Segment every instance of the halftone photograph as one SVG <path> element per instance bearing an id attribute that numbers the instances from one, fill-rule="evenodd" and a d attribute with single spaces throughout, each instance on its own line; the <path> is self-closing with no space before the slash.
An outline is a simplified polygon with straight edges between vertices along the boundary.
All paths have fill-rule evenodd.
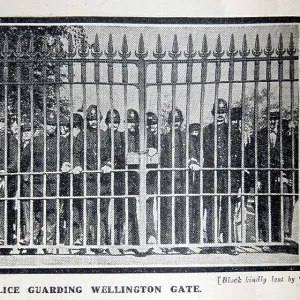
<path id="1" fill-rule="evenodd" d="M 298 171 L 299 81 L 298 53 L 299 25 L 277 23 L 265 24 L 210 25 L 184 24 L 123 24 L 89 23 L 0 25 L 0 267 L 113 267 L 170 267 L 299 265 L 299 175 Z"/>

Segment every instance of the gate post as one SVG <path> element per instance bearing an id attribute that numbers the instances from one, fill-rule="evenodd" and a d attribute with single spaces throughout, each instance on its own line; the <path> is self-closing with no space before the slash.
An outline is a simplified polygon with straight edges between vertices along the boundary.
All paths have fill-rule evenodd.
<path id="1" fill-rule="evenodd" d="M 144 59 L 148 54 L 144 47 L 143 35 L 141 33 L 139 40 L 138 51 L 135 52 L 135 54 L 139 59 L 137 63 L 138 71 L 138 82 L 139 104 L 140 118 L 139 122 L 140 134 L 140 145 L 139 166 L 140 180 L 139 185 L 140 191 L 140 195 L 139 202 L 140 200 L 139 210 L 140 210 L 139 214 L 140 218 L 139 223 L 139 233 L 140 247 L 141 251 L 146 250 L 147 245 L 146 236 L 146 202 L 147 198 L 146 175 L 147 154 L 146 143 L 146 64 Z"/>

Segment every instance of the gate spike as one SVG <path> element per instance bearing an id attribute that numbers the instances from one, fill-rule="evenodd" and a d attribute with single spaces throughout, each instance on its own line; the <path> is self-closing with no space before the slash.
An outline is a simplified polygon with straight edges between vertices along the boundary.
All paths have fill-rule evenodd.
<path id="1" fill-rule="evenodd" d="M 283 40 L 282 33 L 280 33 L 278 45 L 278 47 L 276 51 L 277 55 L 281 56 L 285 53 L 285 49 L 283 47 Z"/>
<path id="2" fill-rule="evenodd" d="M 42 51 L 43 55 L 47 55 L 48 53 L 48 49 L 47 38 L 45 35 L 43 38 L 42 49 Z"/>
<path id="3" fill-rule="evenodd" d="M 202 44 L 202 53 L 208 53 L 208 49 L 207 38 L 206 34 L 204 34 Z"/>
<path id="4" fill-rule="evenodd" d="M 193 45 L 192 36 L 190 33 L 189 35 L 187 49 L 187 53 L 191 54 L 194 52 Z"/>
<path id="5" fill-rule="evenodd" d="M 123 37 L 123 38 L 121 51 L 119 51 L 119 55 L 124 59 L 128 59 L 126 58 L 130 57 L 131 53 L 128 48 L 127 37 L 125 33 Z"/>
<path id="6" fill-rule="evenodd" d="M 175 55 L 176 52 L 177 54 L 179 50 L 177 38 L 177 36 L 175 33 L 173 41 L 172 51 Z"/>
<path id="7" fill-rule="evenodd" d="M 82 57 L 87 57 L 89 53 L 89 51 L 87 45 L 86 39 L 86 35 L 83 35 L 81 39 L 81 45 L 79 49 L 78 50 L 79 56 Z"/>
<path id="8" fill-rule="evenodd" d="M 4 40 L 3 53 L 6 57 L 8 55 L 9 51 L 8 41 L 8 37 L 5 33 Z"/>
<path id="9" fill-rule="evenodd" d="M 202 44 L 201 53 L 199 50 L 199 55 L 202 57 L 208 57 L 211 53 L 211 51 L 208 51 L 207 37 L 205 33 L 203 36 Z"/>
<path id="10" fill-rule="evenodd" d="M 138 48 L 138 52 L 140 53 L 144 53 L 145 51 L 143 36 L 141 33 L 140 35 Z"/>
<path id="11" fill-rule="evenodd" d="M 229 51 L 232 53 L 236 52 L 235 51 L 235 45 L 234 36 L 232 33 L 230 40 Z"/>
<path id="12" fill-rule="evenodd" d="M 216 47 L 214 53 L 213 53 L 215 57 L 222 57 L 224 55 L 224 51 L 222 49 L 221 38 L 219 33 L 218 35 Z"/>
<path id="13" fill-rule="evenodd" d="M 97 33 L 96 32 L 94 46 L 94 51 L 96 52 L 100 52 L 99 38 Z"/>
<path id="14" fill-rule="evenodd" d="M 173 40 L 172 51 L 169 51 L 169 56 L 173 58 L 177 58 L 181 55 L 181 51 L 179 51 L 178 40 L 177 41 L 177 36 L 175 33 Z"/>
<path id="15" fill-rule="evenodd" d="M 108 48 L 107 52 L 111 54 L 112 54 L 114 50 L 113 47 L 113 43 L 112 34 L 109 34 L 108 46 L 107 50 Z"/>
<path id="16" fill-rule="evenodd" d="M 192 36 L 193 35 L 189 34 L 187 47 L 187 51 L 184 53 L 187 58 L 191 58 L 195 56 L 196 54 L 196 52 L 194 50 Z"/>
<path id="17" fill-rule="evenodd" d="M 92 48 L 92 56 L 96 58 L 99 58 L 102 54 L 103 53 L 100 49 L 100 46 L 98 34 L 96 32 L 94 44 L 92 46 L 93 50 Z"/>
<path id="18" fill-rule="evenodd" d="M 271 41 L 271 37 L 270 32 L 268 35 L 266 48 L 264 52 L 267 56 L 271 56 L 274 52 L 274 50 L 272 48 Z"/>
<path id="19" fill-rule="evenodd" d="M 144 35 L 140 34 L 138 47 L 138 51 L 136 51 L 136 56 L 140 58 L 145 58 L 148 54 L 147 50 L 145 53 L 144 41 L 143 36 Z"/>
<path id="20" fill-rule="evenodd" d="M 248 48 L 247 41 L 246 33 L 245 35 L 244 33 L 242 45 L 242 50 L 240 51 L 240 55 L 243 57 L 247 57 L 249 55 L 250 51 Z"/>
<path id="21" fill-rule="evenodd" d="M 252 50 L 253 55 L 257 57 L 261 55 L 262 51 L 260 48 L 259 36 L 257 33 L 255 41 L 255 45 L 253 51 Z"/>
<path id="22" fill-rule="evenodd" d="M 162 54 L 163 50 L 162 52 L 162 45 L 161 38 L 160 34 L 158 34 L 156 48 L 156 53 L 158 54 Z"/>
<path id="23" fill-rule="evenodd" d="M 20 57 L 22 53 L 21 38 L 19 35 L 17 39 L 16 52 L 17 56 Z"/>
<path id="24" fill-rule="evenodd" d="M 35 35 L 31 34 L 29 42 L 29 55 L 32 56 L 33 56 L 34 52 L 34 36 Z"/>
<path id="25" fill-rule="evenodd" d="M 156 52 L 153 52 L 153 56 L 156 58 L 162 58 L 164 57 L 166 53 L 165 50 L 163 53 L 162 43 L 160 34 L 158 34 L 157 39 L 156 48 Z"/>
<path id="26" fill-rule="evenodd" d="M 296 53 L 296 49 L 295 49 L 293 37 L 293 33 L 291 33 L 290 36 L 289 46 L 288 50 L 288 54 L 291 56 Z"/>
<path id="27" fill-rule="evenodd" d="M 73 38 L 71 33 L 69 33 L 68 36 L 68 51 L 69 57 L 74 51 Z"/>
<path id="28" fill-rule="evenodd" d="M 230 40 L 229 51 L 227 51 L 227 55 L 232 57 L 236 55 L 239 52 L 235 50 L 235 43 L 234 36 L 232 33 Z"/>
<path id="29" fill-rule="evenodd" d="M 126 34 L 125 33 L 123 37 L 122 48 L 122 53 L 126 54 L 127 52 L 128 54 L 128 46 Z"/>

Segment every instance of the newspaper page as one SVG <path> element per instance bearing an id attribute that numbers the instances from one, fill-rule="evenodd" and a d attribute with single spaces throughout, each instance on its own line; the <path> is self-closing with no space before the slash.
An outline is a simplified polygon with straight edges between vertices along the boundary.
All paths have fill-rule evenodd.
<path id="1" fill-rule="evenodd" d="M 53 298 L 80 299 L 85 298 L 124 299 L 176 297 L 192 299 L 228 299 L 235 295 L 241 299 L 260 298 L 265 299 L 286 297 L 299 300 L 299 205 L 298 200 L 299 54 L 299 22 L 298 18 L 250 19 L 151 19 L 98 17 L 82 18 L 10 18 L 1 19 L 0 96 L 0 214 L 0 259 L 1 279 L 0 292 L 4 298 Z"/>

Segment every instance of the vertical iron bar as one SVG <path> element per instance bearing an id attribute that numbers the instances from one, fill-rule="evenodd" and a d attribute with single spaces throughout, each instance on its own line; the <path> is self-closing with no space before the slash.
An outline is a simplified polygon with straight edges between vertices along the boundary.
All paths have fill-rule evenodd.
<path id="1" fill-rule="evenodd" d="M 204 109 L 205 89 L 205 85 L 207 78 L 207 68 L 208 64 L 207 59 L 210 55 L 212 51 L 208 51 L 207 38 L 205 34 L 204 33 L 201 52 L 199 50 L 199 54 L 202 59 L 201 64 L 201 87 L 200 100 L 199 98 L 200 104 L 199 120 L 200 126 L 200 134 L 199 139 L 200 147 L 199 164 L 201 164 L 201 161 L 203 156 L 203 125 L 204 117 L 203 119 Z M 203 197 L 203 172 L 202 168 L 200 170 L 200 189 L 199 187 L 200 193 L 200 229 L 200 244 L 203 244 L 204 238 L 203 233 L 205 227 L 206 233 L 207 231 L 206 225 L 203 224 L 205 220 L 204 218 Z"/>
<path id="2" fill-rule="evenodd" d="M 140 242 L 141 248 L 146 247 L 146 202 L 147 198 L 146 175 L 147 155 L 146 146 L 146 84 L 146 67 L 145 58 L 148 54 L 144 48 L 144 43 L 142 33 L 140 36 L 138 50 L 134 53 L 138 58 L 137 64 L 138 70 L 138 87 L 139 97 L 140 117 L 140 121 L 139 125 L 140 131 L 140 152 L 139 163 L 140 185 L 140 220 L 141 222 L 139 230 L 140 238 Z"/>
<path id="3" fill-rule="evenodd" d="M 242 82 L 241 105 L 242 114 L 241 119 L 241 196 L 241 220 L 242 224 L 241 233 L 241 242 L 244 243 L 246 242 L 246 222 L 245 199 L 245 157 L 245 134 L 244 136 L 245 130 L 245 99 L 246 93 L 247 71 L 247 62 L 246 58 L 250 52 L 248 49 L 247 44 L 246 35 L 244 35 L 243 40 L 242 51 L 241 49 L 240 54 L 243 58 L 242 65 L 242 71 L 241 78 Z"/>
<path id="4" fill-rule="evenodd" d="M 255 80 L 254 89 L 254 146 L 255 168 L 255 217 L 256 215 L 255 222 L 255 227 L 256 241 L 257 243 L 259 239 L 259 235 L 258 218 L 260 217 L 258 214 L 258 201 L 262 199 L 258 199 L 258 188 L 257 184 L 258 180 L 258 149 L 257 145 L 258 137 L 257 139 L 258 131 L 258 102 L 259 90 L 258 92 L 259 75 L 260 67 L 259 60 L 255 60 L 254 63 L 254 82 Z M 260 56 L 262 52 L 259 45 L 259 37 L 258 35 L 256 36 L 255 47 L 253 51 L 252 51 L 254 56 L 256 57 Z"/>

